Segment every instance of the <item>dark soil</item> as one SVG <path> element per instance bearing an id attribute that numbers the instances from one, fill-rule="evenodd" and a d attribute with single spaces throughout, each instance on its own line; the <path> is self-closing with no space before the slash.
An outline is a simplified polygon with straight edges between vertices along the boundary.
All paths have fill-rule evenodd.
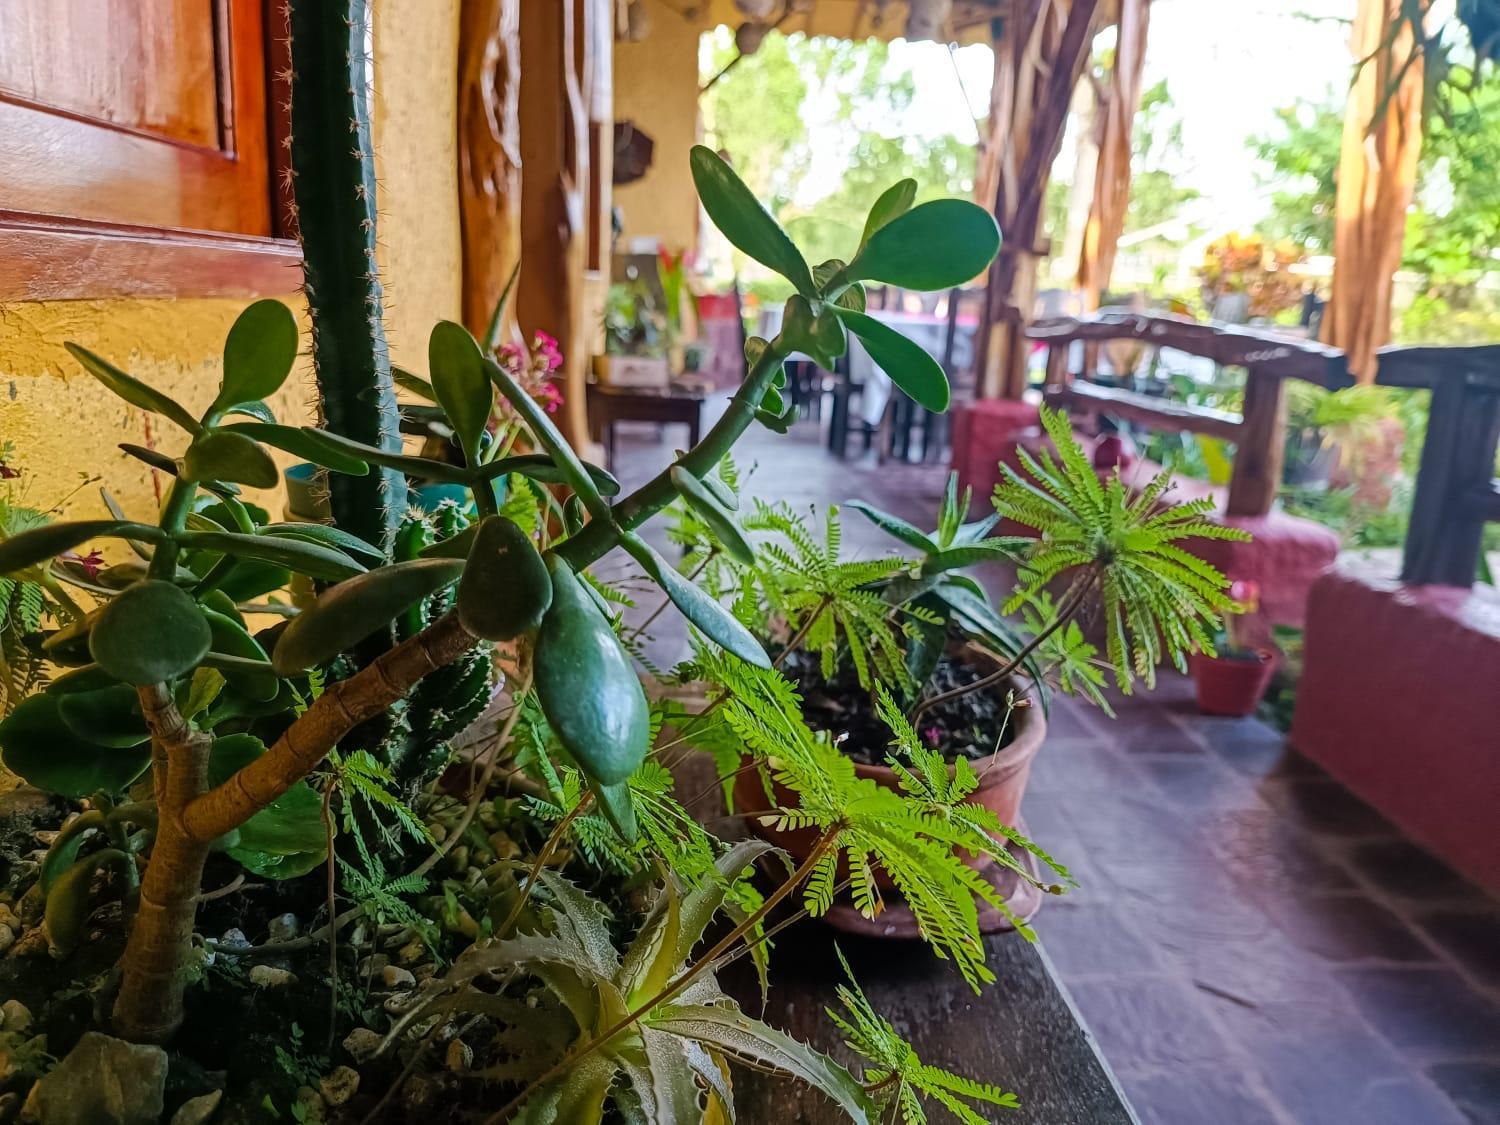
<path id="1" fill-rule="evenodd" d="M 864 764 L 883 764 L 888 754 L 892 735 L 873 709 L 869 693 L 861 688 L 851 667 L 841 667 L 831 681 L 822 677 L 817 656 L 795 651 L 782 667 L 803 697 L 803 713 L 812 729 L 833 732 L 837 745 L 850 758 Z M 950 761 L 962 756 L 972 761 L 986 758 L 1013 740 L 1014 722 L 1007 722 L 1009 707 L 1004 691 L 989 689 L 966 694 L 923 714 L 917 732 L 926 745 L 940 748 Z M 978 681 L 984 673 L 953 657 L 944 656 L 924 692 L 929 696 Z"/>

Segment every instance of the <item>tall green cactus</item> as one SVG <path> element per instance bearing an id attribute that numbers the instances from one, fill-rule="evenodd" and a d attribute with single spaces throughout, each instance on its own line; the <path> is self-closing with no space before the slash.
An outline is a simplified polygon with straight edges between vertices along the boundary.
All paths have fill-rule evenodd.
<path id="1" fill-rule="evenodd" d="M 391 769 L 403 790 L 428 780 L 446 765 L 451 755 L 450 741 L 478 718 L 489 702 L 496 675 L 488 646 L 481 643 L 450 664 L 426 676 L 399 705 L 391 709 L 389 730 L 373 750 Z M 446 501 L 429 515 L 409 512 L 398 531 L 394 552 L 395 562 L 416 559 L 423 549 L 455 536 L 469 524 L 458 504 Z M 421 632 L 454 606 L 454 590 L 446 589 L 416 603 L 395 620 L 396 641 L 403 641 Z"/>
<path id="2" fill-rule="evenodd" d="M 383 323 L 382 290 L 376 263 L 376 182 L 371 129 L 369 41 L 370 0 L 292 0 L 289 6 L 292 82 L 290 151 L 307 299 L 312 321 L 314 362 L 326 428 L 345 437 L 397 452 L 400 447 L 399 420 Z M 389 551 L 406 506 L 406 483 L 400 471 L 374 468 L 366 477 L 330 474 L 331 508 L 337 526 Z"/>

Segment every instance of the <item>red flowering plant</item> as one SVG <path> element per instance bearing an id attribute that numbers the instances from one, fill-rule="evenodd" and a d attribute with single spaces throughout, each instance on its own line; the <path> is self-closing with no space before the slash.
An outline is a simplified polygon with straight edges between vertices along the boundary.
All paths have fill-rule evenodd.
<path id="1" fill-rule="evenodd" d="M 1231 604 L 1222 614 L 1220 628 L 1215 635 L 1215 648 L 1220 656 L 1241 656 L 1254 655 L 1260 646 L 1257 642 L 1264 629 L 1260 613 L 1260 588 L 1257 582 L 1247 579 L 1234 581 L 1228 590 Z"/>

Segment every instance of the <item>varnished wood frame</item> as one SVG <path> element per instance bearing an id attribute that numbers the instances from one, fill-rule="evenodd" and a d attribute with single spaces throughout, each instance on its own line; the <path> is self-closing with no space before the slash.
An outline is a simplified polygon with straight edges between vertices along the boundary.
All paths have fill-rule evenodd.
<path id="1" fill-rule="evenodd" d="M 264 187 L 270 236 L 116 222 L 33 211 L 0 209 L 0 301 L 91 299 L 118 297 L 245 297 L 284 295 L 300 286 L 300 249 L 295 239 L 282 174 L 288 159 L 282 142 L 287 133 L 285 0 L 225 0 L 239 19 L 257 11 L 265 26 L 262 65 L 247 74 L 241 67 L 230 75 L 236 114 L 227 115 L 223 150 L 232 158 L 239 151 L 235 115 L 265 113 L 268 123 L 259 143 L 266 147 L 267 180 Z"/>

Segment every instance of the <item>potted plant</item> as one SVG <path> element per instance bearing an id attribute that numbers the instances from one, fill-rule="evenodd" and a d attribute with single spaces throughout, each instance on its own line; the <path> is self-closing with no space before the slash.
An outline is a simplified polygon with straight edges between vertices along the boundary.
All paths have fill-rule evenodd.
<path id="1" fill-rule="evenodd" d="M 1194 537 L 1237 538 L 1243 534 L 1208 522 L 1209 500 L 1160 509 L 1170 478 L 1163 473 L 1131 500 L 1117 470 L 1101 481 L 1061 414 L 1044 410 L 1043 423 L 1059 455 L 1023 456 L 1026 475 L 1009 470 L 994 496 L 995 514 L 975 523 L 962 523 L 969 501 L 951 477 L 932 533 L 857 500 L 848 503 L 899 541 L 907 553 L 881 559 L 843 560 L 839 514 L 831 511 L 820 534 L 786 507 L 758 503 L 743 525 L 773 537 L 752 554 L 721 537 L 711 522 L 687 518 L 675 536 L 691 548 L 686 564 L 719 591 L 734 594 L 741 621 L 756 628 L 799 692 L 798 704 L 809 724 L 850 760 L 855 776 L 894 791 L 943 794 L 961 802 L 974 834 L 970 861 L 991 878 L 997 892 L 980 922 L 986 929 L 1023 921 L 1055 883 L 1037 873 L 1037 859 L 1067 879 L 1067 872 L 1025 838 L 1020 809 L 1031 760 L 1044 741 L 1046 694 L 1052 684 L 1107 708 L 1096 647 L 1087 640 L 1080 621 L 1098 615 L 1119 689 L 1129 692 L 1138 678 L 1152 684 L 1156 662 L 1167 657 L 1184 670 L 1190 654 L 1209 647 L 1213 617 L 1229 607 L 1224 577 L 1177 545 Z M 780 811 L 789 799 L 774 769 L 720 741 L 724 731 L 699 719 L 682 736 L 714 754 L 740 808 L 752 815 L 761 835 L 801 855 L 811 838 Z M 1021 618 L 1005 620 L 968 569 L 1002 559 L 1018 567 L 1017 581 L 1000 608 Z M 887 908 L 875 928 L 847 909 L 834 917 L 853 927 L 891 933 L 915 932 L 916 922 Z M 1035 531 L 1036 537 L 994 537 L 989 534 L 1002 516 Z M 710 697 L 702 714 L 710 715 L 725 699 Z M 912 761 L 922 761 L 925 780 L 910 769 Z M 1064 589 L 1055 601 L 1048 588 L 1060 581 Z"/>
<path id="2" fill-rule="evenodd" d="M 1202 298 L 1213 318 L 1233 323 L 1245 323 L 1253 317 L 1271 317 L 1296 305 L 1302 296 L 1303 282 L 1291 272 L 1291 267 L 1303 260 L 1303 252 L 1290 243 L 1267 244 L 1260 236 L 1229 233 L 1206 246 L 1199 273 Z"/>
<path id="3" fill-rule="evenodd" d="M 1276 650 L 1252 640 L 1251 628 L 1256 622 L 1259 594 L 1258 585 L 1250 580 L 1233 583 L 1230 593 L 1234 603 L 1224 611 L 1213 649 L 1193 654 L 1190 661 L 1199 710 L 1205 714 L 1238 717 L 1252 714 L 1265 694 L 1276 667 Z"/>
<path id="4" fill-rule="evenodd" d="M 593 358 L 593 372 L 600 382 L 613 386 L 666 388 L 671 380 L 668 351 L 673 339 L 668 316 L 658 305 L 656 294 L 643 278 L 637 276 L 627 281 L 610 284 L 606 294 L 604 319 L 605 353 Z"/>
<path id="5" fill-rule="evenodd" d="M 1339 462 L 1358 456 L 1361 449 L 1375 436 L 1381 419 L 1390 413 L 1389 398 L 1384 388 L 1373 386 L 1356 386 L 1334 392 L 1297 380 L 1290 380 L 1286 386 L 1287 414 L 1283 483 L 1290 487 L 1326 492 Z"/>
<path id="6" fill-rule="evenodd" d="M 733 542 L 736 519 L 709 484 L 736 438 L 755 421 L 781 431 L 791 423 L 775 384 L 788 354 L 840 352 L 854 331 L 918 394 L 946 393 L 941 370 L 917 347 L 887 337 L 857 310 L 863 280 L 945 287 L 985 269 L 999 244 L 992 218 L 970 203 L 946 200 L 913 208 L 905 188 L 882 201 L 857 252 L 818 279 L 778 226 L 712 151 L 695 149 L 692 170 L 708 215 L 747 252 L 772 262 L 800 291 L 777 338 L 751 341 L 748 376 L 720 421 L 658 477 L 614 503 L 618 482 L 579 460 L 520 381 L 456 323 L 433 329 L 425 384 L 461 452 L 457 463 L 387 448 L 389 415 L 366 441 L 332 429 L 285 426 L 257 407 L 292 371 L 299 339 L 291 312 L 273 300 L 250 305 L 230 332 L 220 387 L 200 414 L 82 347 L 70 351 L 103 386 L 185 431 L 184 455 L 158 466 L 171 480 L 159 514 L 50 522 L 0 540 L 0 573 L 66 578 L 95 601 L 76 621 L 50 623 L 44 652 L 66 671 L 0 721 L 0 752 L 8 768 L 70 805 L 39 863 L 6 866 L 4 983 L 30 997 L 5 1006 L 7 1081 L 39 1119 L 154 1118 L 181 1111 L 198 1120 L 225 1100 L 235 1113 L 350 1122 L 375 1116 L 398 1090 L 408 1115 L 498 1105 L 494 1120 L 685 1122 L 730 1115 L 726 1058 L 744 1058 L 819 1086 L 856 1122 L 923 1118 L 922 1103 L 1016 1105 L 1015 1096 L 925 1064 L 850 986 L 842 1020 L 861 1063 L 854 1072 L 732 1007 L 713 980 L 721 958 L 744 955 L 765 966 L 769 912 L 790 899 L 815 916 L 831 906 L 830 869 L 849 865 L 861 910 L 879 911 L 873 873 L 884 870 L 923 920 L 922 936 L 977 988 L 992 980 L 974 922 L 976 885 L 962 855 L 977 839 L 951 792 L 872 791 L 837 750 L 809 729 L 764 649 L 724 605 L 668 567 L 636 531 L 678 497 Z M 766 843 L 729 846 L 689 819 L 673 795 L 662 728 L 671 704 L 648 704 L 614 613 L 621 592 L 587 575 L 590 564 L 620 545 L 704 637 L 701 660 L 725 698 L 721 717 L 793 796 L 782 814 L 817 835 L 806 857 L 766 885 L 750 877 Z M 491 659 L 508 669 L 507 707 L 458 781 L 424 762 L 408 777 L 370 748 L 405 728 L 428 686 L 487 684 Z M 392 402 L 375 291 L 310 285 L 313 322 L 340 337 L 348 402 Z M 240 486 L 275 482 L 271 446 L 329 469 L 333 524 L 272 522 L 239 499 Z M 294 119 L 306 77 L 346 60 L 341 45 L 362 8 L 292 3 Z M 478 520 L 412 532 L 388 499 L 409 477 L 464 486 Z M 337 184 L 322 234 L 373 242 L 374 199 Z M 484 440 L 499 392 L 537 452 L 491 454 Z M 70 555 L 102 539 L 137 556 L 102 582 L 77 574 Z M 368 105 L 352 80 L 342 110 L 311 115 L 368 141 Z M 273 595 L 293 572 L 319 583 L 306 608 L 243 599 Z M 349 146 L 313 135 L 294 144 L 294 160 L 344 160 Z M 325 186 L 305 165 L 297 180 L 304 241 L 318 238 L 303 191 Z M 528 483 L 514 489 L 502 509 L 489 484 L 502 473 Z M 385 475 L 368 494 L 337 482 Z M 719 913 L 729 921 L 710 943 L 697 940 Z M 280 621 L 261 629 L 250 618 L 273 609 Z M 132 1062 L 128 1090 L 111 1063 Z M 308 269 L 327 263 L 308 241 Z"/>

